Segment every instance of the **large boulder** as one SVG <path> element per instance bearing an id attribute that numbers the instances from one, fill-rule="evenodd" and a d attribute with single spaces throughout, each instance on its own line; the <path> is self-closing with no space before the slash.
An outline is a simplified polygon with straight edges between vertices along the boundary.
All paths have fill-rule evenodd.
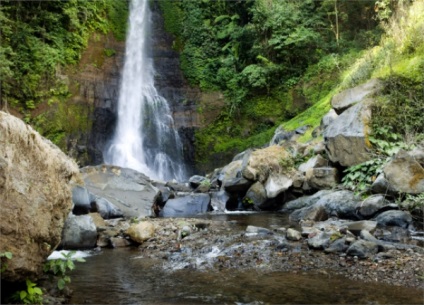
<path id="1" fill-rule="evenodd" d="M 304 196 L 286 203 L 283 208 L 283 211 L 291 211 L 299 209 L 313 205 L 319 201 L 320 199 L 333 192 L 334 191 L 326 190 L 322 190 L 310 196 Z"/>
<path id="2" fill-rule="evenodd" d="M 274 145 L 269 147 L 262 149 L 254 151 L 250 154 L 249 159 L 243 164 L 242 173 L 245 178 L 252 180 L 259 181 L 264 184 L 265 184 L 267 180 L 271 173 L 275 176 L 282 174 L 286 176 L 289 180 L 296 173 L 295 169 L 291 167 L 291 162 L 285 162 L 291 160 L 292 156 L 287 150 L 287 149 L 281 146 Z"/>
<path id="3" fill-rule="evenodd" d="M 266 191 L 264 187 L 261 182 L 256 182 L 249 188 L 243 200 L 243 201 L 248 203 L 249 204 L 253 204 L 256 208 L 260 209 L 263 208 L 263 204 L 267 201 Z"/>
<path id="4" fill-rule="evenodd" d="M 94 248 L 96 244 L 97 240 L 97 231 L 95 223 L 91 215 L 82 215 L 78 216 L 70 214 L 67 219 L 64 226 L 62 235 L 62 239 L 61 244 L 64 249 L 87 249 Z"/>
<path id="5" fill-rule="evenodd" d="M 326 213 L 330 216 L 335 216 L 342 219 L 348 219 L 357 220 L 363 218 L 357 213 L 357 209 L 360 205 L 362 201 L 360 197 L 357 196 L 352 192 L 344 190 L 336 191 L 322 197 L 315 205 L 322 205 L 325 209 Z"/>
<path id="6" fill-rule="evenodd" d="M 209 210 L 210 206 L 210 196 L 207 194 L 190 194 L 190 195 L 173 199 L 168 200 L 163 209 L 160 213 L 160 216 L 165 217 L 183 217 L 194 216 L 200 214 L 205 213 Z"/>
<path id="7" fill-rule="evenodd" d="M 72 200 L 74 205 L 73 212 L 75 214 L 88 214 L 91 209 L 91 200 L 90 195 L 87 189 L 81 186 L 77 185 L 73 187 L 72 192 Z"/>
<path id="8" fill-rule="evenodd" d="M 383 170 L 385 177 L 392 188 L 398 192 L 414 194 L 424 193 L 424 170 L 423 166 L 419 163 L 415 157 L 409 153 L 404 151 L 400 151 L 392 160 L 385 165 Z"/>
<path id="9" fill-rule="evenodd" d="M 337 169 L 332 167 L 321 167 L 317 168 L 311 168 L 306 171 L 306 182 L 309 187 L 313 189 L 319 190 L 324 189 L 331 189 L 337 186 L 339 181 L 339 177 Z"/>
<path id="10" fill-rule="evenodd" d="M 324 134 L 326 149 L 330 161 L 341 164 L 343 166 L 347 167 L 362 163 L 370 159 L 368 151 L 369 149 L 369 144 L 366 139 L 368 128 L 368 123 L 370 119 L 371 113 L 369 106 L 370 101 L 363 101 L 350 108 L 344 112 L 338 117 L 325 129 Z"/>
<path id="11" fill-rule="evenodd" d="M 375 220 L 379 226 L 398 226 L 403 228 L 407 228 L 411 226 L 413 220 L 411 215 L 409 212 L 398 210 L 390 210 L 382 213 L 375 217 Z"/>
<path id="12" fill-rule="evenodd" d="M 372 79 L 367 82 L 358 86 L 343 91 L 333 96 L 331 100 L 331 104 L 334 110 L 339 114 L 346 110 L 346 109 L 363 100 L 365 97 L 373 95 L 377 93 L 381 90 L 383 86 L 381 81 L 377 79 Z"/>
<path id="13" fill-rule="evenodd" d="M 100 165 L 98 166 L 90 166 L 80 169 L 87 188 L 91 193 L 108 201 L 121 211 L 124 216 L 129 217 L 141 217 L 154 216 L 153 207 L 158 199 L 161 192 L 150 183 L 149 179 L 143 174 L 134 170 L 110 165 Z"/>
<path id="14" fill-rule="evenodd" d="M 229 203 L 230 197 L 230 196 L 226 191 L 222 190 L 220 191 L 211 193 L 211 205 L 214 211 L 220 212 L 224 212 L 226 209 L 228 201 Z"/>
<path id="15" fill-rule="evenodd" d="M 266 196 L 270 199 L 277 197 L 277 196 L 285 191 L 291 187 L 293 183 L 293 181 L 290 176 L 284 174 L 272 173 L 268 178 L 265 184 Z"/>
<path id="16" fill-rule="evenodd" d="M 49 141 L 43 138 L 29 126 L 17 118 L 0 111 L 0 202 L 1 206 L 0 219 L 0 252 L 7 251 L 13 253 L 13 259 L 9 260 L 7 269 L 1 273 L 2 280 L 15 281 L 22 281 L 29 277 L 36 277 L 41 271 L 43 262 L 60 243 L 62 230 L 66 218 L 72 207 L 71 189 L 68 183 L 73 180 L 80 182 L 78 166 L 59 149 Z"/>

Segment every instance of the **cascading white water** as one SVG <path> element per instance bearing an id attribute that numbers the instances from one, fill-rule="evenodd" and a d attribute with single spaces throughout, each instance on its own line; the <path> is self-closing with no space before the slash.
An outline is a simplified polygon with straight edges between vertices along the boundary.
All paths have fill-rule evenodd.
<path id="1" fill-rule="evenodd" d="M 182 145 L 178 134 L 174 127 L 173 121 L 167 101 L 159 95 L 154 85 L 154 73 L 153 60 L 149 55 L 149 40 L 148 35 L 150 31 L 151 15 L 148 0 L 132 0 L 130 6 L 129 27 L 126 42 L 126 50 L 125 59 L 118 104 L 118 122 L 112 141 L 105 151 L 104 156 L 105 163 L 133 169 L 141 172 L 155 179 L 170 180 L 175 179 L 181 182 L 185 177 L 185 168 L 182 156 Z"/>

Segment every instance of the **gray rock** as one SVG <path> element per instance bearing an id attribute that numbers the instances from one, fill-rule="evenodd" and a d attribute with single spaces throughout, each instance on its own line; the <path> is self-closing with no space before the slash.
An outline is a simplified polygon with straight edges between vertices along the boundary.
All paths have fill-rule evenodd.
<path id="1" fill-rule="evenodd" d="M 337 239 L 331 243 L 329 247 L 325 248 L 324 251 L 326 253 L 338 253 L 345 252 L 348 248 L 348 244 L 345 236 L 341 238 Z"/>
<path id="2" fill-rule="evenodd" d="M 385 177 L 384 173 L 379 174 L 376 179 L 373 183 L 371 187 L 372 192 L 375 194 L 394 195 L 398 192 L 389 184 L 389 183 Z"/>
<path id="3" fill-rule="evenodd" d="M 319 232 L 316 234 L 311 234 L 315 236 L 308 237 L 308 246 L 311 248 L 315 249 L 319 249 L 321 250 L 329 247 L 330 243 L 330 239 L 332 234 L 328 232 Z"/>
<path id="4" fill-rule="evenodd" d="M 269 144 L 269 146 L 276 145 L 278 145 L 280 142 L 290 140 L 295 133 L 294 131 L 287 131 L 280 125 L 275 131 L 273 136 Z"/>
<path id="5" fill-rule="evenodd" d="M 283 174 L 276 174 L 274 173 L 269 176 L 267 180 L 266 179 L 265 187 L 267 198 L 271 199 L 276 197 L 280 194 L 285 191 L 292 186 L 293 182 L 293 180 L 289 177 Z"/>
<path id="6" fill-rule="evenodd" d="M 362 259 L 374 256 L 378 251 L 378 244 L 374 242 L 363 240 L 359 240 L 355 242 L 347 249 L 347 255 L 353 256 L 357 256 L 357 257 Z"/>
<path id="7" fill-rule="evenodd" d="M 377 222 L 378 226 L 396 226 L 404 228 L 409 228 L 412 224 L 412 217 L 410 213 L 405 211 L 395 210 L 390 210 L 380 214 L 376 217 L 373 219 Z"/>
<path id="8" fill-rule="evenodd" d="M 170 188 L 172 190 L 176 192 L 191 192 L 192 190 L 190 187 L 182 183 L 180 183 L 176 181 L 168 181 L 166 184 L 166 186 Z"/>
<path id="9" fill-rule="evenodd" d="M 104 198 L 98 197 L 95 200 L 94 204 L 95 206 L 95 210 L 101 215 L 103 219 L 107 219 L 123 217 L 124 215 L 122 211 L 117 207 L 113 204 Z"/>
<path id="10" fill-rule="evenodd" d="M 382 195 L 374 195 L 376 196 L 371 196 L 362 201 L 361 205 L 359 207 L 358 211 L 363 217 L 367 219 L 372 218 L 375 214 L 380 213 L 386 210 L 394 209 L 398 209 L 398 205 L 391 203 L 385 199 L 386 198 Z"/>
<path id="11" fill-rule="evenodd" d="M 195 175 L 189 178 L 189 182 L 191 187 L 196 188 L 204 181 L 207 179 L 206 177 L 198 175 Z"/>
<path id="12" fill-rule="evenodd" d="M 220 170 L 217 178 L 219 182 L 220 182 L 222 186 L 224 185 L 226 181 L 241 176 L 242 166 L 243 161 L 242 160 L 238 160 L 230 163 L 224 167 Z"/>
<path id="13" fill-rule="evenodd" d="M 320 155 L 316 155 L 308 160 L 307 162 L 301 164 L 298 168 L 301 172 L 305 173 L 310 169 L 320 167 L 324 167 L 328 165 L 329 161 L 325 159 Z"/>
<path id="14" fill-rule="evenodd" d="M 343 224 L 344 228 L 345 227 L 351 232 L 356 235 L 359 235 L 361 231 L 365 230 L 366 231 L 370 232 L 374 232 L 377 226 L 377 222 L 376 221 L 362 220 L 363 221 L 348 222 Z"/>
<path id="15" fill-rule="evenodd" d="M 400 151 L 393 159 L 384 166 L 383 171 L 388 182 L 390 186 L 391 186 L 398 192 L 414 194 L 424 193 L 424 169 L 418 161 L 412 156 L 408 152 Z"/>
<path id="16" fill-rule="evenodd" d="M 250 225 L 248 225 L 246 229 L 246 233 L 253 234 L 273 234 L 271 233 L 273 232 L 268 229 L 261 227 L 254 226 Z"/>
<path id="17" fill-rule="evenodd" d="M 306 132 L 310 127 L 310 125 L 304 125 L 306 126 L 302 126 L 296 129 L 295 132 L 296 134 L 300 134 L 302 135 L 306 133 Z"/>
<path id="18" fill-rule="evenodd" d="M 304 207 L 310 206 L 314 204 L 320 200 L 323 197 L 331 193 L 332 193 L 332 191 L 326 190 L 322 190 L 310 196 L 304 196 L 286 203 L 283 208 L 283 211 L 291 211 L 303 208 Z"/>
<path id="19" fill-rule="evenodd" d="M 389 226 L 391 227 L 377 228 L 374 234 L 378 239 L 389 242 L 403 243 L 407 243 L 411 238 L 411 234 L 409 230 L 408 229 L 396 226 Z"/>
<path id="20" fill-rule="evenodd" d="M 316 190 L 327 189 L 331 189 L 335 187 L 339 182 L 338 172 L 336 168 L 328 167 L 321 167 L 319 168 L 311 168 L 306 171 L 306 181 L 311 188 Z"/>
<path id="21" fill-rule="evenodd" d="M 366 131 L 366 127 L 370 119 L 371 113 L 370 109 L 368 105 L 369 101 L 364 101 L 353 106 L 344 112 L 327 127 L 324 132 L 324 136 L 326 148 L 330 161 L 341 164 L 343 166 L 347 167 L 362 163 L 370 159 L 369 150 L 365 137 Z"/>
<path id="22" fill-rule="evenodd" d="M 320 155 L 324 153 L 325 153 L 325 146 L 323 141 L 322 141 L 318 143 L 313 147 L 313 153 L 317 155 L 320 154 Z"/>
<path id="23" fill-rule="evenodd" d="M 298 241 L 302 239 L 302 233 L 294 229 L 290 228 L 286 230 L 286 237 L 288 240 L 297 241 Z"/>
<path id="24" fill-rule="evenodd" d="M 366 230 L 362 230 L 360 233 L 361 240 L 362 239 L 368 241 L 370 241 L 378 244 L 379 243 L 378 239 L 373 236 L 370 232 Z"/>
<path id="25" fill-rule="evenodd" d="M 338 115 L 334 109 L 331 109 L 322 119 L 320 125 L 321 128 L 325 130 L 336 118 L 337 120 Z"/>
<path id="26" fill-rule="evenodd" d="M 187 196 L 168 200 L 163 209 L 160 213 L 160 216 L 165 217 L 181 217 L 194 216 L 200 214 L 205 213 L 209 210 L 210 204 L 210 196 L 207 194 L 192 194 Z"/>
<path id="27" fill-rule="evenodd" d="M 323 197 L 315 204 L 324 206 L 326 212 L 330 217 L 334 216 L 343 219 L 349 219 L 356 220 L 361 219 L 357 212 L 357 208 L 360 204 L 361 200 L 352 192 L 344 190 L 332 192 L 327 195 Z"/>
<path id="28" fill-rule="evenodd" d="M 320 205 L 313 205 L 311 206 L 296 210 L 290 214 L 289 219 L 292 222 L 298 222 L 302 220 L 323 221 L 329 218 L 326 212 L 324 207 Z"/>
<path id="29" fill-rule="evenodd" d="M 259 181 L 251 185 L 251 186 L 246 193 L 244 200 L 249 200 L 249 202 L 259 209 L 263 208 L 263 204 L 267 201 L 267 196 L 266 191 L 263 185 Z"/>
<path id="30" fill-rule="evenodd" d="M 246 192 L 252 184 L 253 182 L 244 178 L 240 173 L 240 176 L 234 178 L 228 179 L 223 182 L 223 187 L 226 191 L 231 193 L 242 192 Z"/>
<path id="31" fill-rule="evenodd" d="M 222 190 L 220 191 L 211 193 L 211 205 L 214 211 L 223 212 L 227 209 L 226 208 L 228 202 L 230 198 L 229 194 L 226 191 Z"/>
<path id="32" fill-rule="evenodd" d="M 90 215 L 85 215 L 77 216 L 70 214 L 65 222 L 62 234 L 62 239 L 61 244 L 64 249 L 85 249 L 92 248 L 96 245 L 97 239 L 97 230 L 94 221 Z"/>
<path id="33" fill-rule="evenodd" d="M 136 171 L 119 167 L 106 165 L 102 165 L 93 167 L 91 166 L 80 169 L 87 188 L 92 193 L 107 200 L 122 211 L 123 215 L 127 217 L 142 217 L 154 215 L 152 206 L 156 204 L 160 193 L 158 189 L 151 184 L 146 176 Z"/>
<path id="34" fill-rule="evenodd" d="M 74 214 L 88 214 L 91 208 L 91 200 L 90 195 L 88 191 L 85 187 L 79 186 L 77 185 L 72 188 L 72 201 L 74 204 Z"/>
<path id="35" fill-rule="evenodd" d="M 331 100 L 331 104 L 335 111 L 339 114 L 341 113 L 358 102 L 362 101 L 365 97 L 373 95 L 377 93 L 381 90 L 383 86 L 381 81 L 377 79 L 372 79 L 367 82 L 358 86 L 343 91 L 333 96 Z"/>

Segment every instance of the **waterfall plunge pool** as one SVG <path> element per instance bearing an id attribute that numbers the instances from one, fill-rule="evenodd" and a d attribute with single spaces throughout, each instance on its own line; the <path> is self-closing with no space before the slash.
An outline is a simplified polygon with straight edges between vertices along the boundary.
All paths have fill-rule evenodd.
<path id="1" fill-rule="evenodd" d="M 118 248 L 114 249 L 104 249 L 97 254 L 86 258 L 86 263 L 77 263 L 76 269 L 70 274 L 72 279 L 70 287 L 74 292 L 69 303 L 76 304 L 253 304 L 257 305 L 262 304 L 423 304 L 423 289 L 401 287 L 378 283 L 366 283 L 335 275 L 330 272 L 321 274 L 306 271 L 292 272 L 274 271 L 269 268 L 251 270 L 222 268 L 206 269 L 180 268 L 169 268 L 169 262 L 160 257 L 148 258 L 140 256 L 140 248 Z M 238 215 L 231 214 L 227 215 L 210 215 L 206 217 L 222 221 L 237 222 L 237 226 L 241 231 L 248 225 L 253 225 L 267 227 L 287 225 L 287 217 L 277 214 L 246 214 Z M 210 251 L 195 259 L 216 259 L 220 249 L 210 244 Z"/>

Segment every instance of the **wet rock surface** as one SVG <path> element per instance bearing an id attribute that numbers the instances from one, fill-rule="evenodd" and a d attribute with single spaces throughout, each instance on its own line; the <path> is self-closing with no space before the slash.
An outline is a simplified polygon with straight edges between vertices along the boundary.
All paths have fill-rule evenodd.
<path id="1" fill-rule="evenodd" d="M 305 235 L 302 228 L 303 238 L 291 238 L 292 229 L 270 224 L 266 227 L 247 225 L 242 221 L 225 221 L 200 218 L 172 218 L 164 219 L 159 218 L 147 220 L 155 226 L 155 235 L 138 246 L 141 258 L 158 259 L 163 260 L 157 267 L 172 271 L 182 269 L 205 270 L 213 269 L 218 270 L 234 269 L 245 270 L 255 269 L 259 272 L 276 271 L 289 271 L 295 273 L 306 272 L 329 275 L 341 275 L 351 279 L 367 282 L 378 282 L 411 287 L 422 287 L 422 276 L 424 272 L 424 250 L 409 239 L 409 244 L 390 243 L 382 241 L 375 242 L 366 240 L 347 231 L 345 221 L 333 220 L 322 222 L 302 223 L 302 226 L 310 225 L 312 229 Z"/>

